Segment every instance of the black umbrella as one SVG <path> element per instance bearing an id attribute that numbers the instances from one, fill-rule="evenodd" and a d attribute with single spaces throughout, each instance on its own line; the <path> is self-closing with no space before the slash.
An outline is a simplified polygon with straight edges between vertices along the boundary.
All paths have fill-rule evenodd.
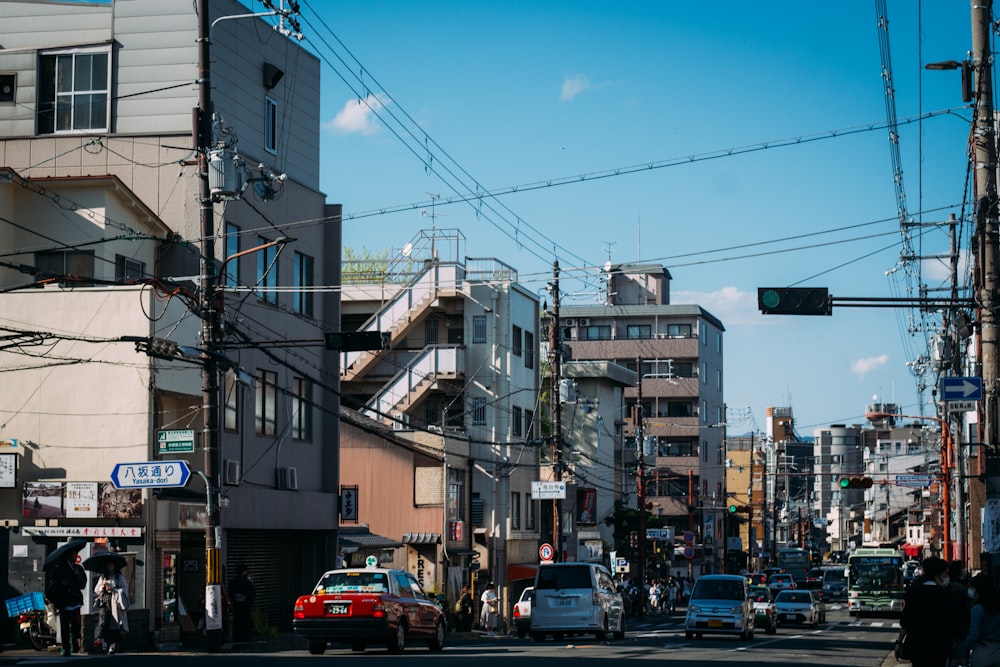
<path id="1" fill-rule="evenodd" d="M 110 552 L 103 552 L 92 556 L 83 561 L 82 565 L 86 570 L 100 574 L 105 573 L 108 562 L 113 562 L 119 571 L 127 565 L 127 560 L 122 556 L 116 553 Z"/>
<path id="2" fill-rule="evenodd" d="M 49 571 L 65 560 L 70 555 L 78 554 L 81 549 L 89 542 L 85 539 L 81 538 L 75 538 L 57 548 L 47 556 L 43 564 L 43 571 Z"/>

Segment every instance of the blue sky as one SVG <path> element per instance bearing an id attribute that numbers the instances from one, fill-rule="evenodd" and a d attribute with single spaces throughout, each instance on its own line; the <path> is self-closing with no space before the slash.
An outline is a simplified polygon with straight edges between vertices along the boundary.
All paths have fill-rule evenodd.
<path id="1" fill-rule="evenodd" d="M 756 287 L 804 284 L 829 287 L 834 296 L 904 296 L 907 282 L 896 268 L 901 249 L 875 2 L 565 2 L 325 1 L 302 2 L 303 42 L 322 59 L 321 190 L 345 208 L 344 244 L 358 250 L 398 250 L 420 230 L 429 228 L 430 195 L 439 195 L 436 225 L 463 231 L 468 256 L 494 256 L 517 268 L 528 288 L 542 289 L 557 258 L 563 271 L 564 304 L 593 304 L 596 273 L 604 262 L 662 262 L 673 274 L 673 303 L 699 303 L 726 323 L 725 398 L 734 415 L 750 408 L 762 427 L 767 406 L 792 406 L 800 435 L 835 423 L 860 423 L 872 396 L 901 404 L 909 415 L 923 412 L 907 362 L 923 350 L 924 334 L 908 331 L 906 310 L 837 308 L 832 317 L 764 317 L 757 311 Z M 965 59 L 972 41 L 968 3 L 888 0 L 889 40 L 906 208 L 916 222 L 939 222 L 963 214 L 970 112 L 962 102 L 959 72 L 925 72 L 926 62 Z M 913 244 L 919 254 L 946 252 L 947 229 L 922 229 Z M 939 261 L 923 264 L 924 282 L 936 289 L 947 276 Z M 504 193 L 480 203 L 446 203 L 478 190 Z M 386 208 L 395 212 L 350 218 Z"/>

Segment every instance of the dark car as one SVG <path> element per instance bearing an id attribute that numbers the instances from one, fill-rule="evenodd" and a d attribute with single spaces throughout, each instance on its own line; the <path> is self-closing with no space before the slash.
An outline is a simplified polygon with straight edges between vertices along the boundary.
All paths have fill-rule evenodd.
<path id="1" fill-rule="evenodd" d="M 446 629 L 444 613 L 440 607 L 429 600 L 414 576 L 405 570 L 374 568 L 346 568 L 325 572 L 310 594 L 298 597 L 293 608 L 293 632 L 307 641 L 310 654 L 322 654 L 330 642 L 349 644 L 354 651 L 363 651 L 370 644 L 384 644 L 392 654 L 402 652 L 409 640 L 424 640 L 432 651 L 443 650 Z"/>
<path id="2" fill-rule="evenodd" d="M 806 578 L 802 584 L 801 588 L 804 588 L 812 590 L 822 590 L 823 584 L 823 569 L 818 567 L 809 569 Z"/>

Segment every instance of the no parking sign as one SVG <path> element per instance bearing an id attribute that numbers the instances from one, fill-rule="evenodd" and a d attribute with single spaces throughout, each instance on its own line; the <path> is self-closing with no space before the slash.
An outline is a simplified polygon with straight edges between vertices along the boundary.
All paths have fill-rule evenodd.
<path id="1" fill-rule="evenodd" d="M 539 556 L 542 561 L 551 561 L 554 555 L 554 550 L 551 544 L 545 543 L 540 546 L 539 551 Z"/>

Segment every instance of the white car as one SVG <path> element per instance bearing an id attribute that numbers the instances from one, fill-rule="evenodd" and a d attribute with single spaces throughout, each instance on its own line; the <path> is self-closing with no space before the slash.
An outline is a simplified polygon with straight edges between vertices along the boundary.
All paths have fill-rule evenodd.
<path id="1" fill-rule="evenodd" d="M 523 590 L 517 603 L 515 603 L 513 611 L 513 616 L 516 632 L 518 638 L 525 638 L 530 630 L 531 615 L 532 603 L 534 599 L 534 587 L 529 586 Z"/>
<path id="2" fill-rule="evenodd" d="M 822 611 L 814 595 L 808 590 L 782 590 L 775 598 L 778 625 L 787 624 L 799 624 L 817 627 L 822 619 Z"/>
<path id="3" fill-rule="evenodd" d="M 536 573 L 529 631 L 535 642 L 543 642 L 548 635 L 560 640 L 564 637 L 593 633 L 600 642 L 612 635 L 615 639 L 623 639 L 626 631 L 626 619 L 623 601 L 608 569 L 596 563 L 574 562 L 561 562 L 540 565 Z"/>

